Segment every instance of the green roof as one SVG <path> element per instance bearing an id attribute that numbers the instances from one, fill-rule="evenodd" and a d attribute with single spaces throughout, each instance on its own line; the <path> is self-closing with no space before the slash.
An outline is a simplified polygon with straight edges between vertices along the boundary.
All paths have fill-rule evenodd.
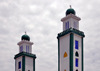
<path id="1" fill-rule="evenodd" d="M 76 13 L 74 9 L 70 8 L 71 9 L 67 9 L 66 13 L 66 17 L 68 14 L 74 14 L 75 16 Z"/>
<path id="2" fill-rule="evenodd" d="M 30 37 L 29 36 L 25 34 L 26 35 L 22 35 L 21 40 L 26 40 L 30 41 Z"/>

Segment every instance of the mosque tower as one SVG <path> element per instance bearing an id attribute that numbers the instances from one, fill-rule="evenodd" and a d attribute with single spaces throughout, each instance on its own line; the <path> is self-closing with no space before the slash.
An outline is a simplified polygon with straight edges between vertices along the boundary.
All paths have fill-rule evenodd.
<path id="1" fill-rule="evenodd" d="M 33 42 L 30 42 L 30 38 L 25 32 L 25 35 L 22 35 L 21 40 L 22 41 L 18 42 L 19 48 L 19 53 L 15 55 L 14 60 L 15 58 L 15 71 L 35 71 L 35 63 L 36 55 L 34 54 L 32 54 L 32 48 Z"/>
<path id="2" fill-rule="evenodd" d="M 63 22 L 63 31 L 60 33 L 59 33 L 57 37 L 58 41 L 58 71 L 83 71 L 83 38 L 85 37 L 84 32 L 80 31 L 79 28 L 79 24 L 80 18 L 76 16 L 76 14 L 75 10 L 70 7 L 66 12 L 66 16 L 60 20 Z"/>

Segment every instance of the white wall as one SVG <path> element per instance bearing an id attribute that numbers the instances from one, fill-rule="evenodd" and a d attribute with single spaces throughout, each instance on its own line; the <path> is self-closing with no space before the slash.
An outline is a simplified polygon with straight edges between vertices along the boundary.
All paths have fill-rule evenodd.
<path id="1" fill-rule="evenodd" d="M 16 71 L 22 71 L 22 56 L 17 58 L 16 58 L 15 62 L 16 61 L 15 65 L 16 63 L 15 67 L 16 65 L 15 69 L 16 67 Z M 21 69 L 18 69 L 18 62 L 21 61 Z"/>
<path id="2" fill-rule="evenodd" d="M 29 71 L 27 70 L 33 71 L 33 58 L 27 57 L 26 55 L 25 60 L 25 71 Z"/>
<path id="3" fill-rule="evenodd" d="M 72 28 L 70 27 L 77 29 L 79 29 L 79 21 L 75 19 L 71 18 L 69 19 L 67 19 L 67 20 L 63 22 L 63 31 L 66 30 L 66 25 L 65 27 L 66 22 L 70 21 L 69 22 L 69 28 Z M 74 28 L 74 24 L 77 26 L 75 27 Z M 74 22 L 75 22 L 75 23 L 74 23 Z"/>
<path id="4" fill-rule="evenodd" d="M 23 46 L 23 51 L 26 52 L 26 45 L 29 46 L 29 53 L 32 53 L 32 45 L 31 45 L 27 43 L 22 43 L 24 44 L 19 45 L 19 53 L 20 51 L 20 46 Z"/>
<path id="5" fill-rule="evenodd" d="M 70 52 L 69 49 L 70 42 L 69 44 L 70 40 L 70 35 L 68 35 L 70 34 L 66 35 L 60 38 L 60 71 L 65 71 L 63 70 L 69 71 L 69 52 Z M 68 56 L 68 57 L 64 58 L 64 53 L 67 52 Z"/>
<path id="6" fill-rule="evenodd" d="M 75 34 L 74 35 L 74 53 L 73 51 L 74 59 L 73 58 L 74 62 L 73 60 L 74 69 L 73 67 L 74 71 L 76 71 L 77 68 L 79 70 L 77 71 L 81 71 L 82 66 L 81 68 L 81 61 L 82 63 L 81 59 L 82 61 L 81 57 L 82 55 L 81 54 L 82 50 L 81 47 L 82 49 L 81 44 L 82 46 L 81 41 L 81 36 L 79 36 Z M 77 40 L 79 44 L 79 49 L 77 49 L 79 50 L 75 49 L 75 40 Z M 78 58 L 79 62 L 78 67 L 75 66 L 75 58 Z M 79 54 L 79 57 L 76 57 L 75 54 L 76 50 Z"/>

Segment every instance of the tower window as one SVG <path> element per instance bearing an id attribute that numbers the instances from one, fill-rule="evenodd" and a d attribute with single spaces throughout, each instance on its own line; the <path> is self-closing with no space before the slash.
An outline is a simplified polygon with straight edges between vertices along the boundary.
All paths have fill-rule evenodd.
<path id="1" fill-rule="evenodd" d="M 78 67 L 78 59 L 76 57 L 75 62 L 75 66 Z"/>
<path id="2" fill-rule="evenodd" d="M 20 52 L 24 51 L 23 50 L 23 46 L 20 47 Z"/>
<path id="3" fill-rule="evenodd" d="M 78 69 L 75 70 L 78 71 Z"/>
<path id="4" fill-rule="evenodd" d="M 29 46 L 26 45 L 26 52 L 29 52 Z"/>
<path id="5" fill-rule="evenodd" d="M 74 22 L 74 28 L 78 29 L 77 28 L 77 24 L 78 26 L 77 22 Z"/>
<path id="6" fill-rule="evenodd" d="M 21 62 L 22 61 L 18 62 L 18 69 L 22 68 L 21 67 Z"/>
<path id="7" fill-rule="evenodd" d="M 79 41 L 75 40 L 75 49 L 78 49 L 78 42 Z"/>
<path id="8" fill-rule="evenodd" d="M 65 29 L 69 29 L 69 22 L 70 21 L 66 22 L 65 27 Z"/>
<path id="9" fill-rule="evenodd" d="M 77 51 L 76 50 L 75 56 L 79 57 L 79 55 Z"/>

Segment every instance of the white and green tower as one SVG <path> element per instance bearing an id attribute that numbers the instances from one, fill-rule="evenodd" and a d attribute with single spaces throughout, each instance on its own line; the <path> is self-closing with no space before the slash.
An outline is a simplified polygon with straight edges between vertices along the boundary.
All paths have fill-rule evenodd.
<path id="1" fill-rule="evenodd" d="M 79 24 L 80 18 L 76 16 L 76 14 L 75 10 L 70 7 L 71 8 L 66 11 L 66 16 L 60 20 L 63 22 L 63 31 L 60 33 L 59 33 L 57 37 L 58 41 L 58 71 L 83 71 L 83 39 L 85 36 L 83 32 L 79 30 Z"/>
<path id="2" fill-rule="evenodd" d="M 21 38 L 21 40 L 22 41 L 18 42 L 19 48 L 19 53 L 15 55 L 14 60 L 15 58 L 15 71 L 35 71 L 35 63 L 36 55 L 34 54 L 32 54 L 32 48 L 33 42 L 30 42 L 30 38 L 27 34 L 26 36 L 26 32 L 25 35 L 24 34 Z"/>

